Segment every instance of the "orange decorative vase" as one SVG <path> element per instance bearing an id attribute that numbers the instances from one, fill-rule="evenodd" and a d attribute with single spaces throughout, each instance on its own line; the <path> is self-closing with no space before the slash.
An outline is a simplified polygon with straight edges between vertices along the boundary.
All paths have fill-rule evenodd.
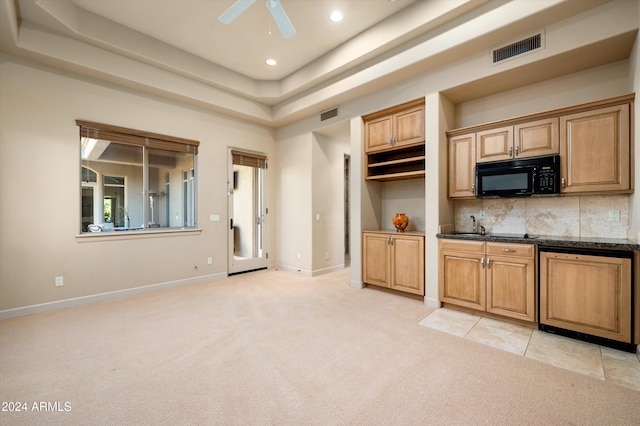
<path id="1" fill-rule="evenodd" d="M 397 232 L 404 232 L 409 223 L 409 218 L 403 213 L 398 213 L 393 217 L 392 222 L 393 224 L 397 230 Z"/>

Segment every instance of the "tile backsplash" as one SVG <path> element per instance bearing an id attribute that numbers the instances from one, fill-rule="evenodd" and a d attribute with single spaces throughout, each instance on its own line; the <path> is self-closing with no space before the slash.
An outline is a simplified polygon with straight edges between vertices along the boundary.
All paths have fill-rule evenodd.
<path id="1" fill-rule="evenodd" d="M 455 230 L 468 231 L 472 228 L 471 214 L 476 217 L 478 225 L 483 225 L 488 233 L 527 233 L 535 235 L 546 235 L 572 237 L 627 238 L 627 231 L 629 227 L 629 195 L 603 195 L 601 196 L 584 196 L 496 199 L 459 200 L 455 202 Z M 619 212 L 619 221 L 610 221 L 610 211 Z M 486 219 L 479 219 L 484 209 Z"/>

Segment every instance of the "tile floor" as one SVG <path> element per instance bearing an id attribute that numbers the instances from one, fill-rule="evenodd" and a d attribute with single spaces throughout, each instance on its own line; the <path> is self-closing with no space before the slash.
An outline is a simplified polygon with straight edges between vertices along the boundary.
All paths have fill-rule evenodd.
<path id="1" fill-rule="evenodd" d="M 481 343 L 532 359 L 629 388 L 640 391 L 640 357 L 636 354 L 621 351 L 524 327 L 449 309 L 443 308 L 435 311 L 420 321 L 421 325 Z"/>

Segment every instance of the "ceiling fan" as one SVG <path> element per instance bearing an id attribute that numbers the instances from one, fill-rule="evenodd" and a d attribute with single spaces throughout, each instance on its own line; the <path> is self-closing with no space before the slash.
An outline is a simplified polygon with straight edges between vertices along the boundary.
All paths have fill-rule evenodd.
<path id="1" fill-rule="evenodd" d="M 266 0 L 266 6 L 273 18 L 285 39 L 287 39 L 295 35 L 296 31 L 286 13 L 279 0 Z M 238 0 L 218 17 L 218 21 L 225 24 L 229 24 L 253 4 L 257 0 Z"/>

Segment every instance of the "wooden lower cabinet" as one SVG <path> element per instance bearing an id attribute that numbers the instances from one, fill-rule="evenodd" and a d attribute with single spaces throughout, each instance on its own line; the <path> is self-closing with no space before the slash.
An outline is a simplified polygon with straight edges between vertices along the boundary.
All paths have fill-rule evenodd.
<path id="1" fill-rule="evenodd" d="M 424 262 L 424 236 L 419 234 L 408 234 L 377 232 L 363 232 L 363 282 L 369 284 L 424 296 L 424 277 L 425 273 Z"/>
<path id="2" fill-rule="evenodd" d="M 440 239 L 439 244 L 440 273 L 439 280 L 440 300 L 443 302 L 490 313 L 531 322 L 535 322 L 535 246 L 531 244 L 517 244 L 493 242 Z"/>
<path id="3" fill-rule="evenodd" d="M 540 252 L 540 323 L 560 328 L 619 341 L 632 342 L 631 329 L 631 259 L 549 252 Z"/>

